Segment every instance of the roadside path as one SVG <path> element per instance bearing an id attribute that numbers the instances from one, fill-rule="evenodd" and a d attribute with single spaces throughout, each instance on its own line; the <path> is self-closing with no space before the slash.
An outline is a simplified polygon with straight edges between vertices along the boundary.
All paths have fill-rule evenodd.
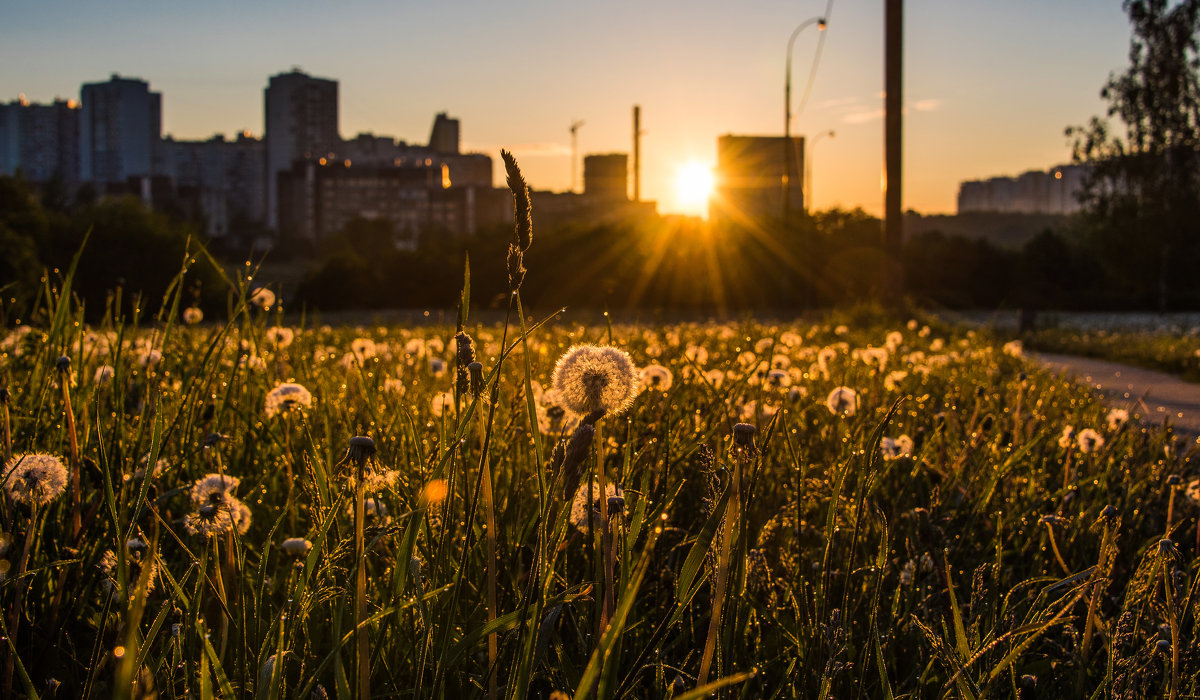
<path id="1" fill-rule="evenodd" d="M 1200 384 L 1189 383 L 1171 374 L 1096 359 L 1065 355 L 1026 352 L 1027 358 L 1056 373 L 1073 377 L 1102 394 L 1110 405 L 1130 410 L 1141 415 L 1144 422 L 1161 425 L 1165 417 L 1179 432 L 1200 437 Z M 1138 405 L 1140 399 L 1145 406 Z"/>

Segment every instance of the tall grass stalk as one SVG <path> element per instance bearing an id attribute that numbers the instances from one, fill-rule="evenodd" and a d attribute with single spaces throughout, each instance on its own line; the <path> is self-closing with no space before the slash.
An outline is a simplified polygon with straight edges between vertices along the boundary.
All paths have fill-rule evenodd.
<path id="1" fill-rule="evenodd" d="M 712 586 L 712 610 L 697 682 L 698 687 L 707 684 L 717 646 L 721 625 L 723 607 L 729 575 L 731 550 L 741 517 L 741 481 L 745 468 L 753 458 L 753 427 L 743 424 L 735 427 L 734 447 L 734 468 L 731 477 L 731 493 L 721 533 L 720 553 L 717 562 L 715 580 Z"/>

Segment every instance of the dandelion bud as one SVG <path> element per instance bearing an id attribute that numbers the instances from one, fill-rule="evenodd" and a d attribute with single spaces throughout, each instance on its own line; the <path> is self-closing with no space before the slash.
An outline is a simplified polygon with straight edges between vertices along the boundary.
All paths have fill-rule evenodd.
<path id="1" fill-rule="evenodd" d="M 376 447 L 374 442 L 370 437 L 364 436 L 357 436 L 350 439 L 347 457 L 358 466 L 362 466 L 369 459 L 373 457 L 376 453 Z"/>
<path id="2" fill-rule="evenodd" d="M 7 406 L 10 402 L 10 393 L 6 387 L 0 387 L 0 405 L 4 405 Z"/>
<path id="3" fill-rule="evenodd" d="M 623 495 L 615 495 L 617 496 L 612 496 L 607 499 L 607 505 L 609 517 L 613 517 L 617 514 L 623 513 L 625 509 L 625 500 Z"/>
<path id="4" fill-rule="evenodd" d="M 1020 677 L 1020 683 L 1023 688 L 1032 689 L 1036 687 L 1037 683 L 1037 677 L 1030 674 L 1025 674 Z"/>
<path id="5" fill-rule="evenodd" d="M 1100 517 L 1107 521 L 1112 521 L 1116 519 L 1119 514 L 1118 509 L 1114 506 L 1108 504 L 1101 512 Z"/>
<path id="6" fill-rule="evenodd" d="M 1169 487 L 1177 487 L 1182 485 L 1182 478 L 1177 474 L 1173 474 L 1167 477 L 1166 484 Z"/>
<path id="7" fill-rule="evenodd" d="M 507 266 L 509 285 L 510 290 L 515 291 L 519 289 L 523 281 L 526 270 L 523 264 L 523 252 L 518 246 L 510 243 L 507 256 Z"/>
<path id="8" fill-rule="evenodd" d="M 470 379 L 470 393 L 477 398 L 483 393 L 485 383 L 482 364 L 478 362 L 471 362 L 467 367 Z"/>
<path id="9" fill-rule="evenodd" d="M 70 357 L 65 355 L 59 357 L 56 362 L 57 370 L 65 374 L 69 372 L 71 363 Z"/>
<path id="10" fill-rule="evenodd" d="M 1165 556 L 1177 554 L 1178 550 L 1174 542 L 1169 538 L 1162 538 L 1157 545 L 1158 554 Z"/>
<path id="11" fill-rule="evenodd" d="M 744 423 L 739 423 L 734 426 L 733 430 L 734 448 L 753 452 L 755 448 L 754 437 L 757 431 L 756 427 L 752 425 Z"/>
<path id="12" fill-rule="evenodd" d="M 587 456 L 594 438 L 595 432 L 594 426 L 585 423 L 578 426 L 572 434 L 564 450 L 564 455 L 561 469 L 564 498 L 570 498 L 575 492 L 582 474 L 582 465 Z"/>
<path id="13" fill-rule="evenodd" d="M 1155 649 L 1155 653 L 1170 654 L 1171 650 L 1171 642 L 1166 639 L 1161 639 L 1156 642 Z"/>

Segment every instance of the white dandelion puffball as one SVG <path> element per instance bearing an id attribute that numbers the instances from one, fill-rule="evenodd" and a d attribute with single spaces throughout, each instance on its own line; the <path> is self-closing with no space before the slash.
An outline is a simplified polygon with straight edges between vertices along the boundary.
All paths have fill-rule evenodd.
<path id="1" fill-rule="evenodd" d="M 600 519 L 601 513 L 600 493 L 598 481 L 593 479 L 590 485 L 586 482 L 581 484 L 574 497 L 570 514 L 570 519 L 573 525 L 583 534 L 587 534 L 590 521 L 591 527 L 595 530 L 601 527 Z M 605 488 L 605 495 L 608 500 L 624 498 L 622 489 L 609 480 Z M 592 497 L 590 507 L 588 502 L 589 490 Z"/>
<path id="2" fill-rule="evenodd" d="M 1090 428 L 1086 428 L 1079 431 L 1077 438 L 1078 446 L 1082 453 L 1090 453 L 1098 449 L 1104 445 L 1105 441 L 1103 437 L 1097 432 Z"/>
<path id="3" fill-rule="evenodd" d="M 276 295 L 268 288 L 262 286 L 251 293 L 248 299 L 249 304 L 257 308 L 265 310 L 269 309 L 276 304 Z"/>
<path id="4" fill-rule="evenodd" d="M 553 373 L 552 384 L 560 393 L 563 405 L 574 413 L 585 415 L 601 409 L 607 413 L 619 413 L 629 406 L 637 394 L 638 386 L 636 369 L 628 354 L 617 348 L 609 346 L 578 345 L 570 348 L 557 362 Z"/>
<path id="5" fill-rule="evenodd" d="M 197 307 L 186 307 L 182 313 L 182 319 L 185 324 L 190 325 L 195 325 L 199 323 L 203 320 L 203 313 L 201 309 Z"/>
<path id="6" fill-rule="evenodd" d="M 647 390 L 665 392 L 669 390 L 673 383 L 673 374 L 667 367 L 656 364 L 652 364 L 645 367 L 640 371 L 642 389 Z"/>
<path id="7" fill-rule="evenodd" d="M 858 404 L 858 397 L 856 391 L 846 386 L 839 386 L 831 391 L 826 400 L 826 405 L 832 414 L 837 415 L 853 416 L 857 410 Z"/>
<path id="8" fill-rule="evenodd" d="M 298 383 L 280 383 L 266 395 L 265 412 L 268 418 L 298 408 L 307 409 L 312 407 L 312 395 L 306 388 Z"/>
<path id="9" fill-rule="evenodd" d="M 44 505 L 61 495 L 65 489 L 68 476 L 67 470 L 59 458 L 48 454 L 34 453 L 15 456 L 5 465 L 5 475 L 4 487 L 11 501 L 35 505 Z"/>

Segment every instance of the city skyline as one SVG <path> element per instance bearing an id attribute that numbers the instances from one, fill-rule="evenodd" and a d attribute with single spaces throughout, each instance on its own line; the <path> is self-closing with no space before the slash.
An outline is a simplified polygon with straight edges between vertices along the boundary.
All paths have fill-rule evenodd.
<path id="1" fill-rule="evenodd" d="M 343 138 L 365 131 L 418 143 L 428 133 L 430 114 L 446 111 L 462 120 L 462 149 L 497 155 L 501 146 L 515 152 L 535 189 L 567 190 L 571 183 L 569 124 L 580 119 L 579 154 L 631 151 L 631 107 L 642 106 L 643 194 L 667 213 L 683 211 L 672 189 L 676 171 L 696 162 L 715 166 L 717 138 L 726 134 L 782 134 L 784 47 L 792 27 L 827 10 L 827 2 L 764 3 L 749 10 L 710 3 L 666 3 L 645 8 L 629 3 L 567 8 L 538 1 L 502 8 L 474 2 L 454 7 L 356 3 L 338 15 L 308 2 L 240 8 L 237 23 L 221 12 L 222 2 L 204 8 L 72 5 L 72 11 L 26 4 L 8 13 L 0 59 L 23 68 L 0 75 L 0 101 L 23 95 L 35 103 L 77 97 L 80 85 L 115 73 L 144 79 L 163 96 L 163 132 L 180 140 L 263 131 L 262 93 L 267 77 L 294 67 L 339 81 Z M 1029 2 L 1008 3 L 1002 8 L 963 8 L 947 1 L 906 7 L 905 207 L 927 212 L 953 212 L 959 182 L 1044 168 L 1069 160 L 1063 128 L 1105 111 L 1097 93 L 1109 73 L 1124 69 L 1130 31 L 1118 1 L 1097 7 L 1078 0 L 1045 7 Z M 821 62 L 806 107 L 800 109 L 818 37 L 815 27 L 799 35 L 793 69 L 793 134 L 803 136 L 835 129 L 837 137 L 822 139 L 814 150 L 813 206 L 857 206 L 880 214 L 879 180 L 882 157 L 882 5 L 833 4 Z"/>

